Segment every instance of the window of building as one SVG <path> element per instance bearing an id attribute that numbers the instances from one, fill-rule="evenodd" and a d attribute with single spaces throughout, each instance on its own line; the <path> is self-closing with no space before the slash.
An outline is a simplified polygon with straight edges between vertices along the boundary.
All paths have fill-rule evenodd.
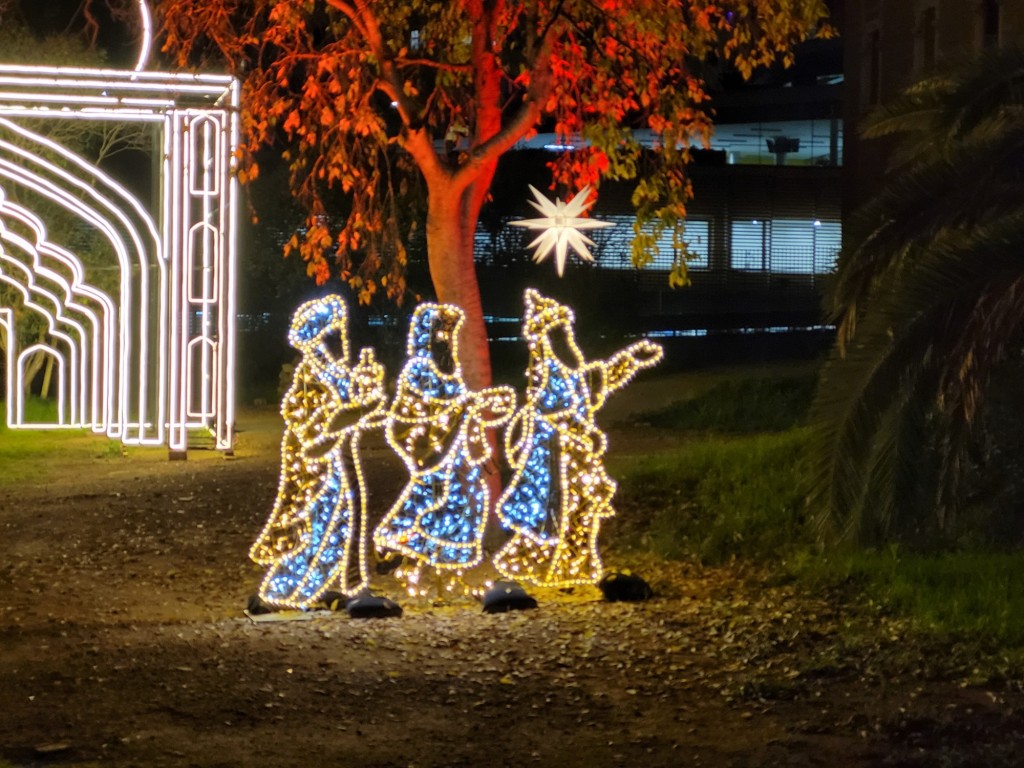
<path id="1" fill-rule="evenodd" d="M 834 268 L 841 244 L 841 224 L 837 221 L 824 221 L 817 219 L 792 219 L 779 218 L 769 221 L 733 221 L 731 229 L 732 235 L 731 264 L 733 269 L 745 271 L 767 271 L 777 274 L 822 274 L 830 272 Z"/>
<path id="2" fill-rule="evenodd" d="M 826 274 L 834 271 L 842 243 L 842 227 L 839 221 L 814 220 L 814 274 Z"/>
<path id="3" fill-rule="evenodd" d="M 730 231 L 731 237 L 730 264 L 733 269 L 747 271 L 762 271 L 767 270 L 766 247 L 768 233 L 768 226 L 765 221 L 757 220 L 748 221 L 732 221 Z"/>

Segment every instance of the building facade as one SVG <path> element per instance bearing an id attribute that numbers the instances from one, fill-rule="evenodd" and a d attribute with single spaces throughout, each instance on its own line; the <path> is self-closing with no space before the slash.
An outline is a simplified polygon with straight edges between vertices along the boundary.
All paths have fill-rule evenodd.
<path id="1" fill-rule="evenodd" d="M 867 198 L 872 187 L 885 172 L 886 142 L 859 140 L 859 125 L 872 109 L 896 97 L 909 86 L 941 68 L 975 56 L 987 48 L 1024 43 L 1024 0 L 861 0 L 847 3 L 843 11 L 843 21 L 846 94 L 844 119 L 846 128 L 844 209 L 852 211 Z"/>

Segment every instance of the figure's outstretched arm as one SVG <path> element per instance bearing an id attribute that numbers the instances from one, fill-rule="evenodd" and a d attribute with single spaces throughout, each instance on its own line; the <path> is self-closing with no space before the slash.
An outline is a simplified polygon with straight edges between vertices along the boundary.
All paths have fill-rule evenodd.
<path id="1" fill-rule="evenodd" d="M 643 338 L 618 352 L 605 361 L 598 361 L 589 365 L 587 369 L 590 387 L 594 399 L 593 408 L 600 408 L 607 396 L 625 385 L 641 370 L 656 365 L 663 357 L 663 351 L 660 345 Z"/>

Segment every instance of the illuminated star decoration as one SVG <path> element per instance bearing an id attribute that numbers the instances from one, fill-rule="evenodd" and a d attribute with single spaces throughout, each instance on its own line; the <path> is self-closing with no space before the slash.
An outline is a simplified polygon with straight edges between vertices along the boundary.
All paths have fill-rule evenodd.
<path id="1" fill-rule="evenodd" d="M 533 259 L 539 264 L 553 251 L 559 276 L 563 275 L 566 258 L 570 247 L 584 260 L 592 262 L 593 257 L 587 247 L 596 244 L 579 230 L 591 230 L 615 225 L 581 216 L 593 204 L 587 202 L 590 192 L 589 184 L 581 190 L 567 203 L 560 200 L 551 201 L 530 184 L 530 188 L 537 201 L 528 201 L 544 217 L 510 222 L 511 225 L 542 231 L 540 235 L 528 245 L 535 249 Z"/>

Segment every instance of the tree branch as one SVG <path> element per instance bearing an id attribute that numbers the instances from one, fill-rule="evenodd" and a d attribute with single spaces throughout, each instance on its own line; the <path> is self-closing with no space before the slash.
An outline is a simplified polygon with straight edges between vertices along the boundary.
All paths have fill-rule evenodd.
<path id="1" fill-rule="evenodd" d="M 343 0 L 325 0 L 326 4 L 346 16 L 357 28 L 363 37 L 369 39 L 370 33 L 366 27 L 358 9 Z"/>
<path id="2" fill-rule="evenodd" d="M 446 71 L 463 73 L 467 73 L 472 71 L 470 64 L 463 64 L 445 63 L 423 58 L 396 58 L 394 61 L 397 67 L 403 68 L 421 66 Z"/>
<path id="3" fill-rule="evenodd" d="M 350 4 L 342 0 L 325 0 L 329 5 L 350 18 L 360 31 L 378 63 L 379 75 L 376 87 L 386 94 L 395 103 L 404 128 L 400 143 L 410 154 L 426 177 L 431 178 L 450 174 L 441 162 L 428 135 L 424 118 L 414 101 L 406 94 L 395 61 L 388 52 L 371 0 L 355 0 Z"/>
<path id="4" fill-rule="evenodd" d="M 552 81 L 551 58 L 556 32 L 554 25 L 549 25 L 534 62 L 530 77 L 530 83 L 522 104 L 513 117 L 494 135 L 473 148 L 465 161 L 454 174 L 453 181 L 458 185 L 467 186 L 472 183 L 475 173 L 485 164 L 493 161 L 510 148 L 536 125 L 542 113 L 544 103 L 551 90 Z"/>

